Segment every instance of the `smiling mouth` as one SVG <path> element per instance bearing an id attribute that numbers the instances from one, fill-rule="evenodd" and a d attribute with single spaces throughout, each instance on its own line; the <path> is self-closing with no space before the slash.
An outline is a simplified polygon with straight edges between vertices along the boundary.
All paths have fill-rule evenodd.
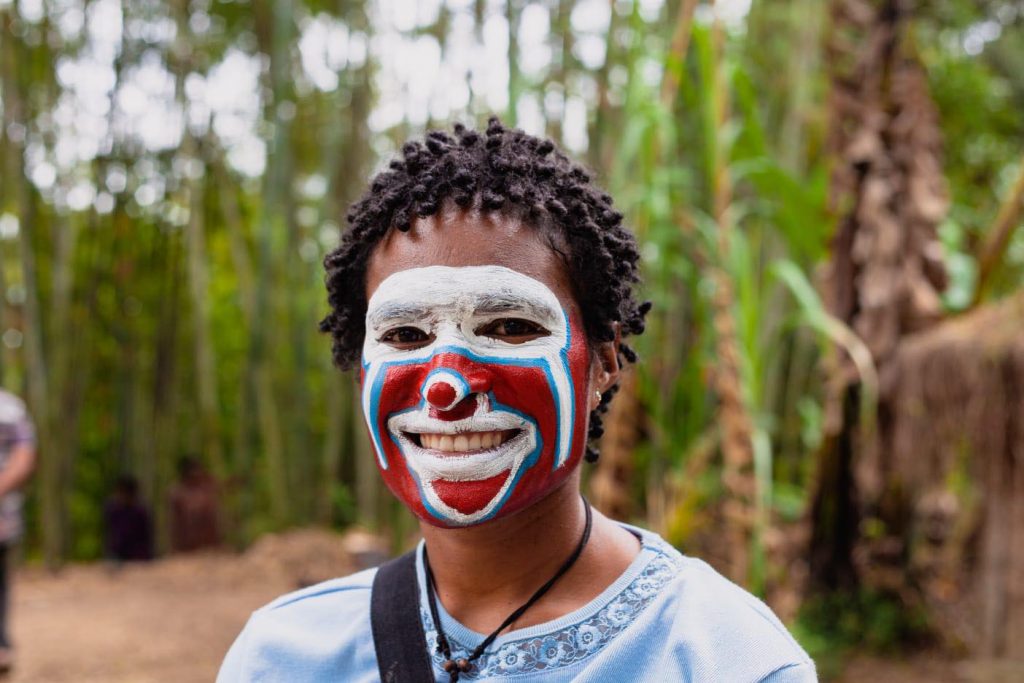
<path id="1" fill-rule="evenodd" d="M 539 440 L 536 423 L 506 411 L 489 411 L 482 414 L 456 421 L 440 421 L 419 412 L 400 413 L 389 418 L 388 429 L 422 491 L 427 507 L 435 517 L 459 526 L 478 521 L 494 510 L 508 492 L 525 460 L 536 451 Z"/>
<path id="2" fill-rule="evenodd" d="M 405 436 L 417 446 L 421 448 L 444 453 L 472 453 L 488 451 L 497 448 L 517 435 L 521 430 L 513 429 L 477 432 L 465 432 L 457 434 L 422 433 L 405 432 Z"/>

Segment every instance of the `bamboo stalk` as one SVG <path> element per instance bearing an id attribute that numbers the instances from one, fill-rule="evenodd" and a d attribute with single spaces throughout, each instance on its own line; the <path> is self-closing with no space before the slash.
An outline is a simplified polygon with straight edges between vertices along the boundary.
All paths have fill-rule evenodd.
<path id="1" fill-rule="evenodd" d="M 251 254 L 244 233 L 243 220 L 233 182 L 224 166 L 223 159 L 217 159 L 210 162 L 211 169 L 215 176 L 219 190 L 217 194 L 220 202 L 224 223 L 227 228 L 232 262 L 238 286 L 240 305 L 247 328 L 251 328 L 255 312 L 255 289 Z"/>
<path id="2" fill-rule="evenodd" d="M 352 430 L 352 386 L 347 377 L 339 376 L 328 355 L 324 354 L 317 365 L 325 377 L 325 408 L 327 416 L 318 468 L 313 468 L 318 478 L 313 482 L 318 493 L 315 514 L 322 523 L 329 524 L 332 520 L 334 491 L 339 480 L 346 432 Z M 341 185 L 347 188 L 355 184 L 357 176 L 362 176 L 362 163 L 366 156 L 367 148 L 359 143 L 366 139 L 366 135 L 352 135 L 348 149 L 343 152 L 343 132 L 346 128 L 340 119 L 326 124 L 330 133 L 321 167 L 329 189 Z M 319 225 L 341 213 L 338 207 L 339 199 L 347 204 L 347 195 L 340 199 L 336 193 L 328 191 L 319 205 Z M 358 130 L 365 121 L 356 118 L 361 112 L 350 107 L 346 122 L 348 130 Z M 315 291 L 321 291 L 319 271 L 315 271 Z M 351 95 L 352 100 L 363 98 L 358 85 Z M 345 108 L 332 106 L 329 110 L 333 113 Z"/>
<path id="3" fill-rule="evenodd" d="M 174 456 L 177 445 L 174 437 L 178 430 L 176 419 L 181 383 L 177 378 L 179 331 L 178 322 L 181 308 L 182 252 L 180 231 L 167 235 L 160 293 L 160 300 L 165 304 L 161 307 L 157 323 L 155 359 L 151 389 L 152 458 L 143 460 L 142 471 L 145 475 L 144 481 L 154 503 L 154 516 L 155 544 L 158 549 L 167 549 L 170 544 L 170 525 L 165 495 L 174 477 Z"/>
<path id="4" fill-rule="evenodd" d="M 189 206 L 189 216 L 185 233 L 186 239 L 188 283 L 193 315 L 193 340 L 195 356 L 196 387 L 200 416 L 200 430 L 203 454 L 208 459 L 212 471 L 219 480 L 223 480 L 228 472 L 224 459 L 220 425 L 216 363 L 210 327 L 210 314 L 207 260 L 205 241 L 203 189 L 195 179 L 189 179 L 186 184 L 185 198 Z M 182 148 L 186 158 L 198 158 L 197 149 L 192 137 L 188 136 Z"/>
<path id="5" fill-rule="evenodd" d="M 228 470 L 224 459 L 218 396 L 217 367 L 210 326 L 210 317 L 208 258 L 206 253 L 205 196 L 209 175 L 204 173 L 202 182 L 191 173 L 184 179 L 182 199 L 188 210 L 185 238 L 188 280 L 193 326 L 193 344 L 199 417 L 199 429 L 203 455 L 209 463 L 211 471 L 220 482 L 226 479 Z M 170 55 L 168 60 L 175 75 L 175 97 L 180 102 L 185 102 L 184 81 L 191 66 L 188 52 L 181 59 L 175 54 Z M 203 160 L 203 145 L 186 126 L 181 148 L 181 155 L 191 163 Z M 189 10 L 186 2 L 176 2 L 174 11 L 179 34 L 185 40 L 192 39 L 188 21 Z M 207 130 L 212 122 L 207 120 Z"/>
<path id="6" fill-rule="evenodd" d="M 209 169 L 216 179 L 222 216 L 228 235 L 229 249 L 237 283 L 239 300 L 246 337 L 251 339 L 254 332 L 255 304 L 256 298 L 252 259 L 244 231 L 243 219 L 239 205 L 236 186 L 226 169 L 222 156 L 209 161 Z M 250 352 L 246 354 L 240 382 L 236 389 L 237 410 L 233 432 L 233 452 L 231 456 L 231 466 L 234 473 L 248 477 L 252 466 L 252 447 L 254 404 L 253 368 L 255 361 L 250 345 Z M 238 489 L 234 512 L 238 519 L 243 520 L 251 517 L 253 502 L 252 486 L 242 486 Z M 238 525 L 239 539 L 245 541 L 244 528 Z"/>
<path id="7" fill-rule="evenodd" d="M 357 389 L 350 384 L 347 391 L 348 401 L 342 414 L 338 416 L 338 428 L 343 428 L 342 441 L 347 449 L 345 453 L 355 467 L 344 467 L 351 473 L 354 486 L 358 519 L 373 529 L 380 528 L 382 521 L 382 502 L 384 487 L 382 480 L 377 471 L 376 458 L 369 441 L 363 418 Z M 348 151 L 343 157 L 343 165 L 339 167 L 335 195 L 337 206 L 346 206 L 354 197 L 354 189 L 359 187 L 372 158 L 372 152 L 366 120 L 373 101 L 369 61 L 356 77 L 352 95 L 352 104 L 349 108 L 349 130 Z"/>
<path id="8" fill-rule="evenodd" d="M 288 168 L 288 140 L 290 127 L 282 109 L 285 88 L 290 79 L 288 63 L 288 40 L 293 22 L 291 3 L 284 0 L 273 0 L 270 24 L 262 29 L 270 35 L 270 83 L 272 95 L 266 109 L 273 124 L 273 134 L 265 180 L 263 203 L 259 225 L 255 309 L 251 349 L 253 364 L 250 378 L 256 399 L 256 409 L 266 464 L 266 484 L 275 521 L 282 526 L 291 519 L 289 475 L 285 453 L 285 440 L 282 429 L 282 416 L 275 389 L 273 368 L 274 348 L 281 349 L 278 326 L 272 324 L 272 315 L 280 310 L 273 303 L 283 300 L 279 295 L 271 302 L 274 278 L 280 266 L 275 256 L 275 229 L 287 227 L 286 207 L 287 199 L 284 194 L 290 186 Z"/>
<path id="9" fill-rule="evenodd" d="M 25 173 L 23 143 L 8 138 L 5 171 L 6 177 L 14 179 L 16 203 L 20 226 L 17 240 L 18 254 L 25 294 L 23 306 L 24 320 L 23 343 L 26 371 L 27 403 L 38 428 L 38 449 L 41 453 L 40 468 L 44 560 L 54 570 L 62 563 L 65 541 L 60 484 L 60 462 L 50 450 L 53 443 L 49 405 L 49 370 L 45 356 L 36 259 L 32 239 L 39 227 L 40 221 L 33 192 Z M 20 41 L 14 38 L 11 11 L 0 12 L 4 41 L 2 78 L 3 84 L 5 129 L 14 124 L 24 126 L 29 117 L 18 67 Z"/>
<path id="10" fill-rule="evenodd" d="M 520 56 L 518 39 L 519 19 L 521 9 L 518 5 L 519 0 L 506 0 L 506 18 L 508 33 L 508 66 L 509 70 L 508 81 L 508 100 L 506 112 L 506 124 L 513 126 L 517 123 L 517 106 L 522 86 L 521 82 L 522 76 L 518 64 Z"/>
<path id="11" fill-rule="evenodd" d="M 722 143 L 722 133 L 729 120 L 728 88 L 722 73 L 721 64 L 724 54 L 724 30 L 717 15 L 713 25 L 709 72 L 712 80 L 709 105 L 711 109 L 708 121 L 714 127 L 706 132 L 711 146 L 710 183 L 713 217 L 717 226 L 717 257 L 710 265 L 710 276 L 715 286 L 712 303 L 717 363 L 713 384 L 719 400 L 719 412 L 722 435 L 721 444 L 724 468 L 723 481 L 727 497 L 723 509 L 726 520 L 726 534 L 730 555 L 728 573 L 732 579 L 741 582 L 747 579 L 751 564 L 750 552 L 755 517 L 753 507 L 757 494 L 757 483 L 754 473 L 753 423 L 746 404 L 740 365 L 741 353 L 736 327 L 734 310 L 736 305 L 733 284 L 728 268 L 731 251 L 732 218 L 731 214 L 732 182 L 728 165 L 728 151 Z"/>
<path id="12" fill-rule="evenodd" d="M 622 518 L 631 513 L 632 462 L 640 437 L 639 420 L 643 413 L 636 373 L 628 373 L 621 381 L 621 385 L 606 420 L 606 432 L 602 442 L 600 465 L 590 483 L 597 506 L 611 516 Z M 661 88 L 661 106 L 669 110 L 674 106 L 680 79 L 674 76 L 673 65 L 684 63 L 692 27 L 692 18 L 696 3 L 692 0 L 685 0 L 678 13 L 670 54 L 666 58 L 665 72 Z M 647 514 L 649 522 L 658 527 L 667 514 L 667 503 L 662 484 L 664 477 L 664 458 L 660 456 L 668 450 L 660 430 L 654 429 L 655 455 L 648 468 Z M 656 367 L 654 374 L 662 380 L 657 383 L 663 406 L 667 403 L 670 384 L 677 375 L 679 354 L 672 356 L 668 363 Z M 647 171 L 657 168 L 663 155 L 671 152 L 669 144 L 660 134 L 654 141 Z M 634 228 L 639 240 L 644 241 L 650 217 L 644 213 L 634 218 Z M 610 23 L 606 68 L 611 58 L 614 25 Z M 685 209 L 679 208 L 677 220 L 682 226 L 690 225 Z M 650 333 L 661 332 L 658 337 L 664 337 L 667 330 L 657 323 L 652 323 Z M 612 119 L 606 114 L 600 121 L 609 123 Z M 612 6 L 613 23 L 617 14 Z M 607 80 L 607 67 L 602 76 Z M 607 138 L 614 141 L 614 134 Z"/>
<path id="13" fill-rule="evenodd" d="M 677 17 L 665 66 L 660 93 L 660 100 L 663 106 L 671 107 L 675 101 L 681 81 L 681 75 L 683 71 L 692 33 L 693 19 L 698 0 L 682 0 Z"/>

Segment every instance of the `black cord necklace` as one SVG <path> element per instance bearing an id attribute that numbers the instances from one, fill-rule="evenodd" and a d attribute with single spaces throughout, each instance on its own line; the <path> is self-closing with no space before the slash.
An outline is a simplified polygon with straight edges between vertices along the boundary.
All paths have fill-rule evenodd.
<path id="1" fill-rule="evenodd" d="M 580 541 L 573 552 L 551 578 L 543 585 L 522 605 L 514 611 L 492 632 L 479 644 L 467 658 L 452 660 L 450 646 L 438 615 L 435 581 L 426 548 L 423 553 L 426 577 L 426 586 L 428 601 L 432 619 L 437 630 L 437 652 L 445 657 L 443 667 L 450 677 L 450 683 L 456 683 L 459 679 L 459 675 L 470 670 L 473 661 L 480 657 L 504 629 L 517 620 L 533 605 L 554 586 L 557 581 L 570 569 L 580 556 L 589 539 L 592 523 L 592 511 L 585 498 L 582 497 L 585 511 L 585 525 Z"/>

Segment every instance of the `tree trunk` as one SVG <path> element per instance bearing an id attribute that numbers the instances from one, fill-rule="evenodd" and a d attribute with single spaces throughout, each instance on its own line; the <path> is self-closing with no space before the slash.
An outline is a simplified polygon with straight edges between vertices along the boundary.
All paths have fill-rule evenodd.
<path id="1" fill-rule="evenodd" d="M 908 9 L 904 0 L 832 0 L 829 58 L 831 84 L 829 149 L 835 160 L 830 199 L 840 221 L 832 246 L 825 297 L 831 312 L 863 338 L 881 375 L 904 335 L 930 326 L 942 316 L 938 291 L 945 287 L 945 275 L 936 238 L 936 226 L 945 215 L 947 204 L 941 165 L 941 134 L 923 70 L 904 45 Z M 854 558 L 862 515 L 875 516 L 874 501 L 880 501 L 885 483 L 874 441 L 858 427 L 864 417 L 858 407 L 858 377 L 850 360 L 836 359 L 826 411 L 826 436 L 819 460 L 811 511 L 813 529 L 810 549 L 812 590 L 853 588 L 862 576 Z"/>

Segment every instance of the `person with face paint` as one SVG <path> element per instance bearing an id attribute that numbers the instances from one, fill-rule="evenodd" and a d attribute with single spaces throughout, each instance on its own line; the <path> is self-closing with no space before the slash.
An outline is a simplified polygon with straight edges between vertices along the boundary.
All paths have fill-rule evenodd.
<path id="1" fill-rule="evenodd" d="M 650 531 L 615 522 L 592 510 L 579 493 L 581 463 L 598 459 L 592 445 L 602 432 L 601 418 L 617 388 L 621 365 L 637 360 L 627 338 L 641 333 L 649 305 L 635 301 L 638 249 L 609 196 L 594 186 L 588 173 L 547 142 L 491 120 L 483 133 L 456 125 L 454 134 L 432 131 L 423 142 L 410 142 L 347 214 L 351 227 L 325 261 L 330 312 L 320 327 L 333 336 L 335 363 L 358 371 L 362 409 L 378 467 L 389 489 L 419 518 L 423 539 L 415 551 L 381 567 L 311 587 L 281 598 L 255 612 L 223 662 L 218 681 L 559 681 L 652 681 L 801 682 L 817 680 L 813 663 L 766 606 L 697 559 L 687 558 Z"/>

